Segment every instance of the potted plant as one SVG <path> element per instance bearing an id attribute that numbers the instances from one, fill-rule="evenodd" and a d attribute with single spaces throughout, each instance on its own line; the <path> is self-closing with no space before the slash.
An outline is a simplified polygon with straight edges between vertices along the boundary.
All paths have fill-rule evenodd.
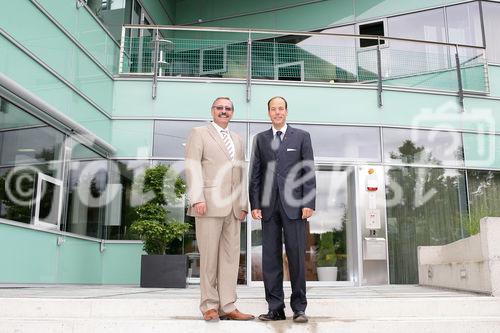
<path id="1" fill-rule="evenodd" d="M 317 255 L 317 269 L 318 281 L 337 281 L 337 267 L 335 266 L 337 261 L 337 256 L 335 251 L 334 236 L 334 231 L 329 231 L 320 235 L 320 238 Z"/>
<path id="2" fill-rule="evenodd" d="M 152 199 L 135 209 L 137 219 L 131 224 L 131 232 L 137 235 L 144 243 L 143 249 L 148 254 L 141 257 L 141 276 L 140 283 L 141 287 L 176 288 L 185 288 L 188 264 L 187 256 L 182 254 L 182 244 L 183 236 L 190 230 L 190 224 L 176 221 L 168 217 L 167 205 L 181 199 L 186 190 L 185 182 L 166 165 L 159 164 L 145 170 L 143 192 L 149 193 Z"/>

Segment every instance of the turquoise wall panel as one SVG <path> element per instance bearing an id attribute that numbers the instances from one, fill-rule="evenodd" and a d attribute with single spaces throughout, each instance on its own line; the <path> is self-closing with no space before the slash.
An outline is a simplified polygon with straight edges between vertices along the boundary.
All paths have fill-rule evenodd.
<path id="1" fill-rule="evenodd" d="M 253 83 L 251 89 L 251 103 L 246 102 L 246 85 L 242 83 L 221 83 L 179 82 L 159 81 L 157 99 L 151 99 L 151 81 L 116 81 L 115 92 L 115 106 L 114 115 L 121 116 L 146 117 L 198 118 L 210 119 L 209 107 L 216 96 L 230 96 L 234 101 L 236 109 L 234 119 L 267 120 L 266 104 L 269 98 L 276 95 L 284 96 L 289 102 L 289 117 L 292 121 L 385 125 L 435 127 L 449 129 L 469 129 L 475 125 L 468 124 L 461 111 L 456 96 L 411 92 L 391 91 L 387 90 L 383 91 L 383 107 L 379 109 L 377 105 L 377 93 L 375 89 L 342 88 L 277 84 L 265 84 Z M 468 98 L 465 105 L 475 106 L 464 114 L 468 114 L 483 106 L 497 109 L 500 105 L 497 101 Z M 114 139 L 113 144 L 120 143 Z"/>
<path id="2" fill-rule="evenodd" d="M 0 283 L 57 283 L 57 261 L 58 249 L 56 243 L 56 236 L 48 233 L 40 232 L 34 232 L 31 230 L 19 227 L 15 227 L 0 223 L 0 262 L 2 267 L 0 270 Z"/>
<path id="3" fill-rule="evenodd" d="M 58 283 L 79 283 L 100 284 L 102 275 L 102 255 L 100 252 L 100 243 L 98 242 L 68 237 L 64 237 L 64 243 L 59 247 L 58 270 Z"/>
<path id="4" fill-rule="evenodd" d="M 75 4 L 71 1 L 47 0 L 35 0 L 44 8 L 73 36 L 102 64 L 112 73 L 116 73 L 118 61 L 116 57 L 111 57 L 119 50 L 119 46 L 114 41 L 95 20 L 88 11 L 83 8 L 77 10 Z"/>
<path id="5" fill-rule="evenodd" d="M 462 125 L 461 122 L 461 113 L 457 96 L 431 94 L 411 92 L 389 91 L 383 91 L 383 106 L 380 110 L 383 118 L 382 124 L 387 125 L 436 128 L 445 129 L 460 129 Z"/>
<path id="6" fill-rule="evenodd" d="M 24 46 L 46 64 L 92 99 L 98 105 L 107 112 L 110 113 L 112 102 L 112 79 L 108 76 L 65 35 L 41 12 L 32 4 L 28 1 L 13 1 L 5 4 L 0 12 L 0 19 L 2 26 L 16 41 Z M 36 30 L 28 24 L 19 24 L 19 22 L 36 22 Z M 89 88 L 97 84 L 101 90 Z M 86 78 L 91 78 L 92 84 L 87 83 Z M 97 31 L 103 40 L 102 31 Z M 12 15 L 13 11 L 16 15 Z"/>
<path id="7" fill-rule="evenodd" d="M 469 168 L 479 167 L 480 168 L 500 168 L 500 136 L 496 135 L 465 133 L 463 137 L 465 160 L 465 166 Z"/>
<path id="8" fill-rule="evenodd" d="M 121 157 L 147 157 L 151 156 L 152 150 L 153 120 L 114 120 L 112 124 L 112 137 L 111 144 L 117 149 L 116 156 Z"/>
<path id="9" fill-rule="evenodd" d="M 383 90 L 383 107 L 378 109 L 376 89 L 343 88 L 332 86 L 303 86 L 288 84 L 271 84 L 253 83 L 251 89 L 251 103 L 246 103 L 246 87 L 245 83 L 185 82 L 160 81 L 158 85 L 157 98 L 153 100 L 151 96 L 151 82 L 135 80 L 115 82 L 115 106 L 114 115 L 137 117 L 157 117 L 210 119 L 210 106 L 215 96 L 228 96 L 233 99 L 236 111 L 233 119 L 244 120 L 268 120 L 266 104 L 269 98 L 277 95 L 284 96 L 289 101 L 289 121 L 355 124 L 433 127 L 447 129 L 468 129 L 474 125 L 466 123 L 469 112 L 476 112 L 472 109 L 464 113 L 461 112 L 457 96 Z M 500 106 L 499 102 L 470 98 L 465 101 L 467 106 L 476 103 L 480 106 Z M 115 137 L 113 141 L 114 145 L 123 144 Z"/>
<path id="10" fill-rule="evenodd" d="M 500 133 L 500 101 L 492 99 L 472 98 L 465 98 L 464 103 L 464 128 L 473 131 L 491 131 L 495 130 L 495 132 Z"/>
<path id="11" fill-rule="evenodd" d="M 152 99 L 151 94 L 152 81 L 141 81 L 127 80 L 127 81 L 115 81 L 114 105 L 113 116 L 138 116 L 147 117 L 151 116 L 160 117 L 195 118 L 211 118 L 210 108 L 214 99 L 219 96 L 230 96 L 234 101 L 236 111 L 234 117 L 236 119 L 246 119 L 247 115 L 246 111 L 247 107 L 245 99 L 245 84 L 241 83 L 192 82 L 180 81 L 176 82 L 168 81 L 159 82 L 156 99 Z"/>
<path id="12" fill-rule="evenodd" d="M 59 235 L 30 228 L 0 223 L 0 262 L 2 266 L 0 270 L 0 283 L 66 283 L 89 284 L 139 284 L 140 276 L 140 258 L 143 253 L 142 248 L 142 243 L 106 243 L 104 251 L 100 252 L 100 242 L 93 240 L 88 240 L 64 235 L 64 242 L 58 246 L 57 239 Z"/>
<path id="13" fill-rule="evenodd" d="M 0 35 L 0 54 L 2 54 L 2 61 L 0 61 L 0 68 L 4 74 L 8 76 L 29 91 L 35 94 L 62 113 L 79 123 L 93 133 L 105 140 L 109 142 L 110 136 L 111 121 L 102 113 L 50 73 L 45 70 L 31 58 L 3 37 Z"/>
<path id="14" fill-rule="evenodd" d="M 363 89 L 338 89 L 327 87 L 308 87 L 291 85 L 287 86 L 281 85 L 258 85 L 256 84 L 252 86 L 252 104 L 249 118 L 255 120 L 269 120 L 267 112 L 267 103 L 270 98 L 274 96 L 282 96 L 287 99 L 289 112 L 288 117 L 289 121 L 314 122 L 341 123 L 380 123 L 381 112 L 376 107 L 376 91 Z"/>
<path id="15" fill-rule="evenodd" d="M 140 275 L 141 255 L 146 253 L 142 251 L 143 243 L 106 243 L 103 259 L 102 280 L 102 284 L 134 284 L 138 285 L 140 281 Z"/>
<path id="16" fill-rule="evenodd" d="M 500 97 L 500 66 L 496 65 L 489 65 L 488 68 L 489 81 L 490 95 L 493 96 Z"/>

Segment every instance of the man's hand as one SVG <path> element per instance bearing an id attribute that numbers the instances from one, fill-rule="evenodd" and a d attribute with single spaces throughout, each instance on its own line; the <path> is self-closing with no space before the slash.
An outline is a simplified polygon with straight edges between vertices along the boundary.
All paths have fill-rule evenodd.
<path id="1" fill-rule="evenodd" d="M 239 220 L 242 221 L 244 220 L 247 214 L 247 211 L 243 210 L 242 209 L 239 215 Z"/>
<path id="2" fill-rule="evenodd" d="M 302 219 L 307 219 L 309 218 L 313 215 L 314 211 L 314 210 L 310 208 L 305 207 L 303 208 L 302 209 Z"/>
<path id="3" fill-rule="evenodd" d="M 206 214 L 207 210 L 206 203 L 204 202 L 198 202 L 193 205 L 194 211 L 195 209 L 196 214 L 201 216 Z"/>
<path id="4" fill-rule="evenodd" d="M 254 209 L 253 211 L 252 209 L 251 215 L 252 213 L 252 218 L 256 220 L 262 219 L 262 213 L 260 209 Z"/>

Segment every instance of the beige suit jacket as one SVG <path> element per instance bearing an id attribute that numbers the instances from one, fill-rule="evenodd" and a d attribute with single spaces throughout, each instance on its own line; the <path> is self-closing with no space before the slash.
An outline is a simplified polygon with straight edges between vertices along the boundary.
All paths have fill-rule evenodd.
<path id="1" fill-rule="evenodd" d="M 211 123 L 206 126 L 193 128 L 189 136 L 186 148 L 186 172 L 189 206 L 187 214 L 191 216 L 198 216 L 193 208 L 194 203 L 203 202 L 207 203 L 207 212 L 203 217 L 227 217 L 231 212 L 238 218 L 241 210 L 248 211 L 246 183 L 246 177 L 243 142 L 237 134 L 231 131 L 230 134 L 234 144 L 235 152 L 235 159 L 231 160 L 227 149 L 220 135 Z"/>

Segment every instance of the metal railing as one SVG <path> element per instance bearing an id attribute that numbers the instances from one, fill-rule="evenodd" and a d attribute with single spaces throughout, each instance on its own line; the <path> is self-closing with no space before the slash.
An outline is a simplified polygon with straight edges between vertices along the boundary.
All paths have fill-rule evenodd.
<path id="1" fill-rule="evenodd" d="M 166 77 L 187 78 L 239 79 L 246 81 L 248 102 L 251 97 L 251 85 L 254 80 L 281 80 L 333 84 L 357 84 L 376 87 L 378 92 L 378 105 L 382 107 L 382 91 L 384 87 L 394 87 L 452 92 L 457 93 L 462 106 L 464 93 L 485 94 L 489 92 L 487 69 L 484 47 L 468 45 L 376 36 L 270 30 L 260 30 L 174 26 L 159 26 L 125 25 L 122 31 L 119 71 L 119 75 L 152 75 L 153 87 L 152 95 L 155 99 L 158 78 Z"/>

